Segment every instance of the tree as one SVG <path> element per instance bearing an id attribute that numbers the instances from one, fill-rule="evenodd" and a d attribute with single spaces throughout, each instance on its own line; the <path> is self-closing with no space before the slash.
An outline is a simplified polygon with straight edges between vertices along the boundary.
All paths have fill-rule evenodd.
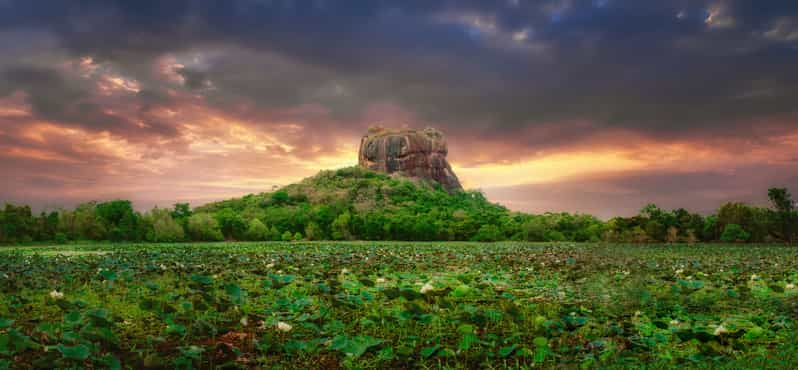
<path id="1" fill-rule="evenodd" d="M 687 236 L 686 234 L 685 241 L 689 244 L 687 245 L 692 245 L 696 244 L 699 240 L 694 231 L 692 229 L 687 231 Z"/>
<path id="2" fill-rule="evenodd" d="M 675 243 L 679 241 L 679 230 L 676 226 L 672 226 L 668 228 L 666 241 L 669 243 Z"/>
<path id="3" fill-rule="evenodd" d="M 106 228 L 100 217 L 97 216 L 96 207 L 96 203 L 90 202 L 78 206 L 74 212 L 74 230 L 76 235 L 73 239 L 101 240 L 105 239 L 107 232 Z"/>
<path id="4" fill-rule="evenodd" d="M 547 241 L 557 242 L 566 241 L 567 239 L 565 235 L 561 232 L 557 230 L 552 229 L 545 231 L 544 239 Z"/>
<path id="5" fill-rule="evenodd" d="M 653 204 L 647 204 L 640 212 L 640 216 L 646 218 L 653 220 L 659 220 L 664 217 L 665 212 L 661 210 L 658 206 L 652 203 Z"/>
<path id="6" fill-rule="evenodd" d="M 795 204 L 789 191 L 785 188 L 772 188 L 768 190 L 768 196 L 776 211 L 781 236 L 782 240 L 790 243 L 794 240 L 794 236 L 796 231 L 796 221 Z"/>
<path id="7" fill-rule="evenodd" d="M 350 226 L 351 216 L 350 211 L 345 211 L 338 216 L 333 222 L 331 226 L 333 239 L 338 240 L 347 240 L 352 238 Z"/>
<path id="8" fill-rule="evenodd" d="M 290 231 L 285 231 L 282 235 L 281 237 L 282 241 L 289 242 L 287 241 L 292 241 L 294 237 L 293 236 Z"/>
<path id="9" fill-rule="evenodd" d="M 724 242 L 746 242 L 750 238 L 750 234 L 743 229 L 740 225 L 734 224 L 727 224 L 725 227 L 720 239 Z"/>
<path id="10" fill-rule="evenodd" d="M 53 240 L 57 231 L 58 224 L 58 220 L 59 216 L 57 212 L 52 212 L 48 213 L 42 212 L 39 217 L 35 218 L 35 239 L 40 241 L 44 241 Z"/>
<path id="11" fill-rule="evenodd" d="M 215 217 L 221 229 L 223 236 L 228 239 L 233 239 L 240 240 L 244 238 L 248 226 L 240 214 L 231 208 L 225 208 L 215 213 Z"/>
<path id="12" fill-rule="evenodd" d="M 29 242 L 33 240 L 34 234 L 34 220 L 29 206 L 15 206 L 7 203 L 0 219 L 0 235 L 4 238 L 6 242 Z"/>
<path id="13" fill-rule="evenodd" d="M 187 225 L 188 218 L 192 215 L 192 212 L 189 203 L 176 203 L 173 208 L 171 216 L 174 220 L 180 224 L 185 228 Z"/>
<path id="14" fill-rule="evenodd" d="M 752 229 L 753 221 L 753 212 L 751 207 L 743 203 L 727 203 L 721 206 L 717 215 L 718 226 L 720 230 L 725 230 L 726 225 L 731 224 L 736 224 L 746 230 Z"/>
<path id="15" fill-rule="evenodd" d="M 256 241 L 264 241 L 269 239 L 269 229 L 263 222 L 256 218 L 249 222 L 247 230 L 245 234 L 247 240 Z"/>
<path id="16" fill-rule="evenodd" d="M 702 239 L 705 241 L 714 241 L 718 239 L 718 221 L 717 216 L 711 215 L 713 216 L 708 216 L 705 220 L 704 226 L 702 230 L 701 229 L 702 235 Z"/>
<path id="17" fill-rule="evenodd" d="M 290 198 L 288 194 L 285 190 L 280 190 L 273 193 L 272 193 L 271 197 L 271 201 L 273 205 L 281 205 L 285 204 L 289 202 Z"/>
<path id="18" fill-rule="evenodd" d="M 522 229 L 522 233 L 525 240 L 538 242 L 545 241 L 545 234 L 548 228 L 542 216 L 532 216 L 528 221 L 523 224 Z"/>
<path id="19" fill-rule="evenodd" d="M 107 235 L 109 239 L 113 241 L 134 240 L 140 239 L 136 232 L 139 220 L 139 216 L 133 209 L 131 202 L 127 200 L 116 200 L 108 202 L 100 203 L 96 205 L 96 215 L 108 232 Z"/>
<path id="20" fill-rule="evenodd" d="M 795 204 L 789 191 L 785 188 L 772 188 L 768 190 L 768 195 L 770 200 L 774 206 L 777 211 L 781 213 L 787 213 L 792 212 L 795 208 Z"/>
<path id="21" fill-rule="evenodd" d="M 316 222 L 310 221 L 305 228 L 305 235 L 308 240 L 319 240 L 323 239 L 323 231 Z"/>
<path id="22" fill-rule="evenodd" d="M 154 242 L 177 242 L 185 239 L 185 232 L 183 228 L 178 222 L 173 219 L 172 214 L 169 210 L 155 208 L 147 215 L 143 218 L 152 225 L 152 231 L 147 233 L 147 239 Z"/>
<path id="23" fill-rule="evenodd" d="M 645 231 L 649 238 L 649 240 L 656 241 L 664 241 L 667 237 L 667 229 L 663 224 L 656 220 L 649 220 L 645 225 Z"/>
<path id="24" fill-rule="evenodd" d="M 622 233 L 620 238 L 622 242 L 641 243 L 645 243 L 649 241 L 649 238 L 646 232 L 638 225 L 630 229 L 626 230 Z"/>
<path id="25" fill-rule="evenodd" d="M 487 242 L 492 242 L 499 241 L 505 239 L 500 229 L 495 225 L 489 225 L 482 225 L 476 234 L 472 239 L 472 241 Z"/>
<path id="26" fill-rule="evenodd" d="M 268 235 L 266 239 L 272 241 L 280 241 L 281 239 L 281 234 L 279 230 L 276 226 L 271 226 Z"/>
<path id="27" fill-rule="evenodd" d="M 188 230 L 192 240 L 201 241 L 220 241 L 224 239 L 218 223 L 214 217 L 206 213 L 197 213 L 188 218 Z"/>

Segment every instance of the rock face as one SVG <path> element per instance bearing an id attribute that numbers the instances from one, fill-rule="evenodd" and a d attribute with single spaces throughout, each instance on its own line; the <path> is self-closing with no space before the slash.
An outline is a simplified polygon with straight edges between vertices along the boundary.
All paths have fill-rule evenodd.
<path id="1" fill-rule="evenodd" d="M 431 180 L 441 184 L 448 191 L 459 191 L 463 188 L 446 159 L 448 151 L 447 145 L 442 133 L 436 129 L 430 128 L 422 130 L 392 130 L 379 127 L 369 129 L 368 133 L 362 137 L 359 152 L 359 165 L 369 169 L 390 174 L 397 173 L 407 177 Z"/>

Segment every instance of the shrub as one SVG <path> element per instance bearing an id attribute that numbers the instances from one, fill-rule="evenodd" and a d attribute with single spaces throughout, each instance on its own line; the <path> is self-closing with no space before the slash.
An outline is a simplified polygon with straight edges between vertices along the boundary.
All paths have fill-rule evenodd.
<path id="1" fill-rule="evenodd" d="M 288 194 L 285 190 L 280 190 L 273 193 L 272 193 L 271 197 L 271 201 L 273 205 L 282 205 L 288 203 L 289 199 L 290 199 Z"/>
<path id="2" fill-rule="evenodd" d="M 263 241 L 269 239 L 269 235 L 270 231 L 268 227 L 261 221 L 256 218 L 249 222 L 247 230 L 245 234 L 247 240 L 256 241 Z"/>
<path id="3" fill-rule="evenodd" d="M 727 224 L 725 227 L 720 239 L 721 241 L 726 242 L 743 242 L 747 241 L 750 237 L 750 233 L 746 232 L 740 225 L 736 224 Z"/>
<path id="4" fill-rule="evenodd" d="M 316 222 L 309 222 L 305 228 L 305 235 L 308 240 L 319 240 L 324 239 L 323 232 L 320 227 Z"/>
<path id="5" fill-rule="evenodd" d="M 54 236 L 54 240 L 56 244 L 66 244 L 68 240 L 67 235 L 61 232 L 57 232 Z"/>
<path id="6" fill-rule="evenodd" d="M 220 241 L 224 239 L 218 223 L 214 217 L 206 213 L 199 213 L 191 216 L 188 221 L 188 230 L 193 240 L 202 241 Z"/>
<path id="7" fill-rule="evenodd" d="M 184 240 L 185 234 L 183 227 L 178 222 L 173 219 L 169 213 L 166 212 L 157 219 L 156 219 L 153 225 L 153 235 L 156 242 L 175 242 Z"/>
<path id="8" fill-rule="evenodd" d="M 493 242 L 505 239 L 500 229 L 495 225 L 489 225 L 482 225 L 476 234 L 472 239 L 472 241 L 487 242 Z"/>
<path id="9" fill-rule="evenodd" d="M 558 242 L 565 241 L 566 239 L 565 235 L 561 232 L 556 230 L 547 230 L 544 235 L 544 239 L 547 241 Z"/>

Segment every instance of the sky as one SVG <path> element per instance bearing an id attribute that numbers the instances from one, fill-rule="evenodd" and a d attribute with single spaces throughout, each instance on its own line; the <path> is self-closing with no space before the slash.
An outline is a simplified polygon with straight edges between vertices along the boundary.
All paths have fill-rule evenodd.
<path id="1" fill-rule="evenodd" d="M 798 191 L 798 2 L 791 0 L 748 1 L 738 0 L 475 0 L 331 1 L 250 0 L 232 1 L 0 0 L 0 202 L 29 203 L 36 209 L 66 208 L 87 200 L 131 199 L 140 210 L 189 201 L 192 205 L 275 189 L 322 171 L 356 164 L 359 140 L 369 126 L 437 128 L 447 136 L 450 162 L 466 188 L 482 190 L 488 198 L 513 210 L 532 212 L 561 211 L 589 213 L 602 217 L 634 214 L 647 203 L 708 213 L 725 201 L 739 200 L 765 205 L 767 187 L 779 186 Z"/>

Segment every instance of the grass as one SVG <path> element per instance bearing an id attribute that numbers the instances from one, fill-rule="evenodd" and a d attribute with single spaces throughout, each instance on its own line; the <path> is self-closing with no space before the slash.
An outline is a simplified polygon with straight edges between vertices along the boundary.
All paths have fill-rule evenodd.
<path id="1" fill-rule="evenodd" d="M 299 243 L 85 244 L 57 246 L 6 247 L 0 250 L 0 368 L 104 367 L 137 368 L 527 368 L 580 367 L 584 368 L 673 367 L 708 368 L 795 368 L 798 363 L 795 320 L 798 315 L 798 249 L 779 245 L 675 245 L 539 244 L 517 243 L 314 242 Z"/>

